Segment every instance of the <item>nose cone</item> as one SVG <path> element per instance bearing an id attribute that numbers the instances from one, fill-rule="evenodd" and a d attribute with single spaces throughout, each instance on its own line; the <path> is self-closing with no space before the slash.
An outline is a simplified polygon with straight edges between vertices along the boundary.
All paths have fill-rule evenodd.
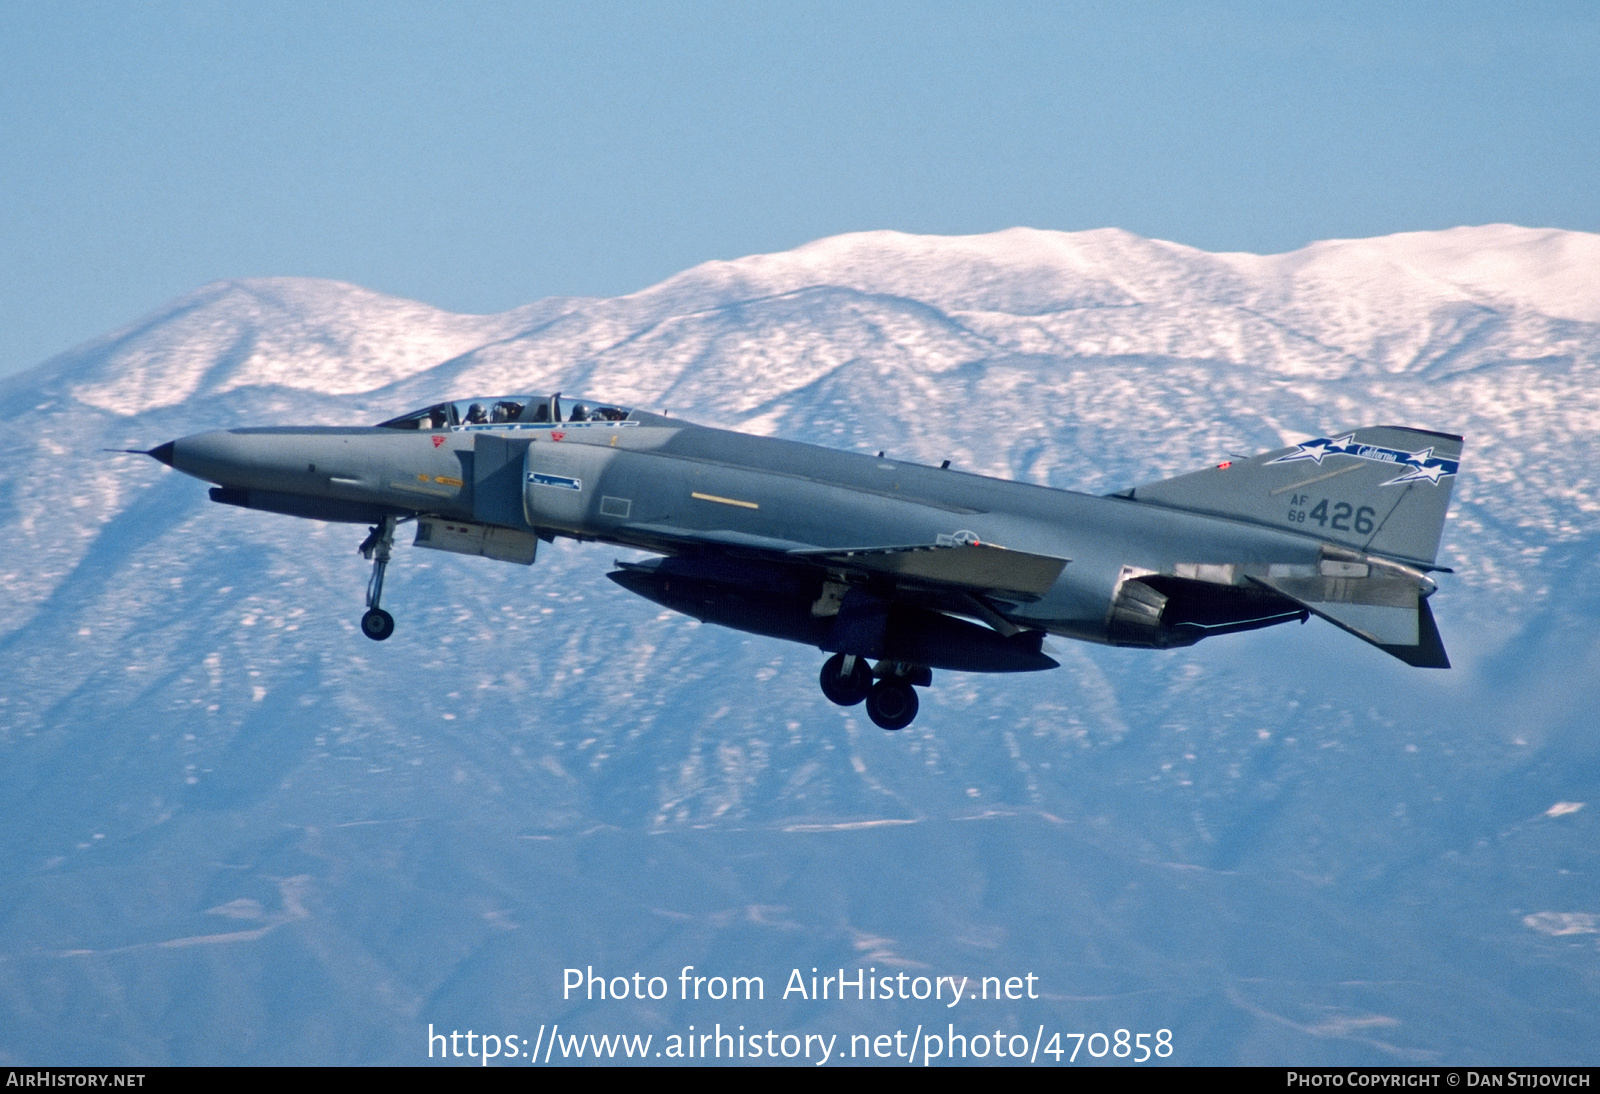
<path id="1" fill-rule="evenodd" d="M 188 475 L 222 485 L 251 486 L 260 484 L 253 481 L 272 468 L 274 452 L 270 443 L 263 443 L 263 439 L 238 431 L 220 430 L 183 437 L 159 446 L 147 452 L 152 457 Z"/>
<path id="2" fill-rule="evenodd" d="M 222 487 L 326 496 L 330 480 L 342 488 L 353 488 L 365 468 L 359 456 L 353 456 L 347 431 L 273 427 L 220 430 L 184 436 L 150 451 L 149 455 L 190 476 Z"/>

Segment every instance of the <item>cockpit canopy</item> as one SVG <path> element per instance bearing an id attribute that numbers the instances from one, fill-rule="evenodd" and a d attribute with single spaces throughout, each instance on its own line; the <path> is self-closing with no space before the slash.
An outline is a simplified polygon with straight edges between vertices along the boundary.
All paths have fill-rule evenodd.
<path id="1" fill-rule="evenodd" d="M 566 397 L 558 393 L 553 396 L 516 395 L 474 398 L 443 402 L 378 424 L 386 428 L 437 431 L 480 428 L 536 428 L 556 425 L 626 422 L 633 412 L 627 408 L 581 397 Z"/>

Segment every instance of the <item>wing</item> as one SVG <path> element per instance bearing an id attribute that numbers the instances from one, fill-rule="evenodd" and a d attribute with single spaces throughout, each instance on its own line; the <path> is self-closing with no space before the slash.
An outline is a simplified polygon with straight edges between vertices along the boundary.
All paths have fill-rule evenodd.
<path id="1" fill-rule="evenodd" d="M 859 656 L 958 671 L 1011 672 L 1054 668 L 1058 663 L 1042 652 L 1043 632 L 1013 625 L 991 599 L 1015 602 L 1039 598 L 1054 582 L 1069 561 L 979 544 L 822 549 L 787 545 L 783 550 L 748 535 L 699 534 L 679 555 L 637 563 L 620 562 L 610 578 L 629 590 L 701 620 Z M 981 626 L 958 617 L 982 620 Z"/>
<path id="2" fill-rule="evenodd" d="M 926 546 L 902 546 L 842 549 L 808 549 L 789 552 L 788 556 L 826 565 L 830 569 L 871 577 L 889 578 L 898 585 L 961 592 L 979 596 L 996 595 L 1012 601 L 1037 601 L 1054 585 L 1069 560 L 979 543 Z"/>
<path id="3" fill-rule="evenodd" d="M 1040 555 L 984 543 L 817 548 L 785 540 L 728 531 L 686 533 L 669 525 L 630 525 L 633 534 L 654 539 L 662 550 L 677 553 L 725 553 L 734 557 L 759 558 L 794 566 L 821 569 L 879 583 L 887 580 L 899 588 L 993 596 L 1015 602 L 1030 602 L 1041 598 L 1054 584 L 1070 559 Z"/>

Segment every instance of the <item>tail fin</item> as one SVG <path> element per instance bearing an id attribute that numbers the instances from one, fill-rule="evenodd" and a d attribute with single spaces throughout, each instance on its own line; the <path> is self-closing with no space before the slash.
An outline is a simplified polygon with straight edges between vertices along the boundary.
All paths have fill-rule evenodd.
<path id="1" fill-rule="evenodd" d="M 1433 568 L 1461 454 L 1462 437 L 1401 427 L 1370 427 L 1333 437 L 1323 437 L 1290 447 L 1138 487 L 1124 494 L 1142 502 L 1247 521 L 1303 533 L 1328 542 L 1428 569 Z"/>

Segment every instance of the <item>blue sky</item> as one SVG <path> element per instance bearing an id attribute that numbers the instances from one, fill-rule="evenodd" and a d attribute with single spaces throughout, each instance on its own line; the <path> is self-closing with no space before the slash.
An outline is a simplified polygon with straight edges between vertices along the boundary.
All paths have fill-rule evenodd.
<path id="1" fill-rule="evenodd" d="M 0 374 L 31 366 L 213 279 L 269 275 L 329 276 L 461 311 L 494 312 L 552 294 L 611 295 L 636 290 L 700 261 L 783 249 L 838 232 L 879 228 L 958 235 L 1019 225 L 1068 230 L 1112 226 L 1213 250 L 1286 251 L 1316 240 L 1502 221 L 1600 232 L 1600 6 L 1589 4 L 607 4 L 8 3 L 0 15 Z"/>

